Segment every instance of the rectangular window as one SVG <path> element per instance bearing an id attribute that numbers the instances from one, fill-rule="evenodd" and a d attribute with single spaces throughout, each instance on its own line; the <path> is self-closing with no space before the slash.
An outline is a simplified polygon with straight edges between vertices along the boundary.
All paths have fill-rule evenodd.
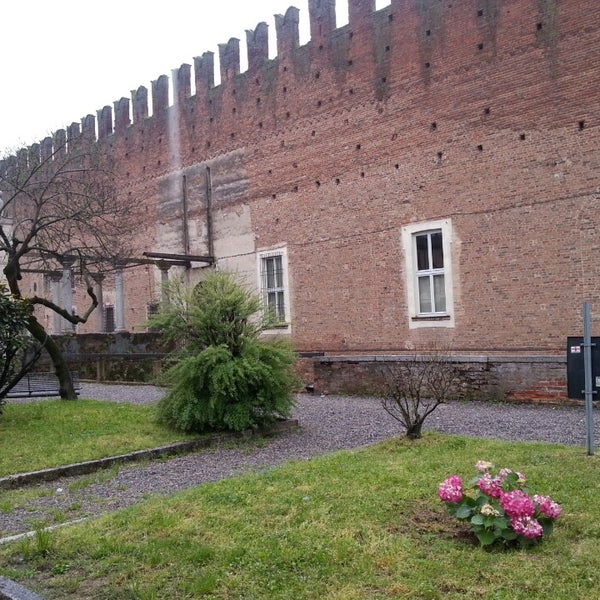
<path id="1" fill-rule="evenodd" d="M 287 255 L 285 249 L 280 250 L 260 253 L 258 256 L 259 263 L 260 283 L 261 294 L 263 298 L 265 310 L 274 323 L 276 327 L 283 327 L 288 326 L 290 318 L 289 313 L 287 274 Z"/>
<path id="2" fill-rule="evenodd" d="M 407 298 L 411 328 L 420 327 L 454 327 L 452 283 L 452 264 L 450 251 L 452 242 L 452 224 L 450 219 L 412 224 L 402 228 L 402 238 L 405 257 Z"/>
<path id="3" fill-rule="evenodd" d="M 115 332 L 115 315 L 114 306 L 110 305 L 105 305 L 105 332 Z"/>
<path id="4" fill-rule="evenodd" d="M 417 261 L 418 301 L 420 314 L 446 313 L 445 273 L 444 268 L 444 258 L 441 231 L 432 231 L 415 235 L 415 242 Z"/>

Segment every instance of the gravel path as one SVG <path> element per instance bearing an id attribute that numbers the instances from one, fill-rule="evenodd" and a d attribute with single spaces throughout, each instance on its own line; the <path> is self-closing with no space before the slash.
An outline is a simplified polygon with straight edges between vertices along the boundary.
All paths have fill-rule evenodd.
<path id="1" fill-rule="evenodd" d="M 249 439 L 237 444 L 227 443 L 205 450 L 167 460 L 121 467 L 118 471 L 101 472 L 91 476 L 65 478 L 29 488 L 23 492 L 0 492 L 0 538 L 30 531 L 38 523 L 55 524 L 92 516 L 129 506 L 151 495 L 167 495 L 186 488 L 249 471 L 259 470 L 291 460 L 303 460 L 322 453 L 344 448 L 355 448 L 402 434 L 398 423 L 383 411 L 376 399 L 333 396 L 322 397 L 303 394 L 298 396 L 293 416 L 299 420 L 300 429 L 257 443 Z M 563 444 L 585 446 L 585 416 L 583 407 L 566 407 L 494 404 L 473 402 L 442 405 L 426 420 L 426 428 L 448 433 L 509 440 L 546 441 Z M 141 403 L 157 401 L 163 393 L 161 389 L 151 386 L 136 386 L 83 384 L 81 396 L 114 401 Z M 29 494 L 33 488 L 41 493 L 26 501 L 21 494 Z M 596 424 L 596 445 L 600 439 L 600 427 Z"/>

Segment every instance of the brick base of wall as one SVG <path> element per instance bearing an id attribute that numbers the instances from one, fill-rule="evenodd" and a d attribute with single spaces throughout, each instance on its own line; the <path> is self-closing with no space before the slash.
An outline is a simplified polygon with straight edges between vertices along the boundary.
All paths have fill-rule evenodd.
<path id="1" fill-rule="evenodd" d="M 473 391 L 472 396 L 480 400 L 556 403 L 565 404 L 575 402 L 567 398 L 566 358 L 559 356 L 460 356 L 452 357 L 452 362 L 460 368 L 466 376 Z M 386 364 L 413 359 L 413 356 L 389 355 L 371 355 L 367 356 L 326 356 L 314 358 L 314 393 L 329 394 L 378 395 L 384 391 L 382 367 Z"/>

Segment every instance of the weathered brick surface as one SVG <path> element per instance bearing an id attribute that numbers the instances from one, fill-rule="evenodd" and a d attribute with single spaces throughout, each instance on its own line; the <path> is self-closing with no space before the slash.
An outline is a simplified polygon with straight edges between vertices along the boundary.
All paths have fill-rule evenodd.
<path id="1" fill-rule="evenodd" d="M 193 75 L 186 66 L 178 70 L 174 105 L 168 106 L 165 77 L 153 85 L 151 118 L 143 89 L 135 93 L 131 125 L 120 104 L 114 133 L 109 117 L 102 113 L 102 145 L 117 158 L 120 191 L 140 208 L 139 250 L 208 253 L 207 202 L 211 199 L 217 262 L 257 282 L 255 251 L 285 244 L 288 250 L 293 341 L 298 350 L 354 353 L 399 352 L 439 344 L 465 352 L 561 354 L 565 338 L 580 331 L 581 302 L 586 299 L 600 306 L 600 256 L 598 208 L 600 189 L 600 69 L 600 4 L 595 0 L 397 0 L 375 13 L 372 0 L 350 0 L 350 23 L 332 30 L 330 2 L 310 2 L 312 42 L 296 49 L 297 11 L 293 8 L 277 21 L 278 58 L 266 60 L 262 29 L 248 36 L 252 57 L 248 72 L 238 74 L 239 50 L 228 44 L 221 56 L 222 84 L 214 87 L 210 54 L 196 60 Z M 455 327 L 410 329 L 400 228 L 406 224 L 451 217 Z M 147 302 L 160 294 L 158 269 L 148 265 L 126 270 L 126 328 L 142 331 Z M 540 375 L 541 387 L 552 397 L 560 377 Z M 182 233 L 184 186 L 188 203 L 188 243 Z M 184 276 L 193 283 L 202 275 L 196 267 Z M 189 96 L 189 78 L 194 76 L 197 93 Z M 96 330 L 93 322 L 80 331 Z M 110 275 L 105 286 L 110 297 Z"/>

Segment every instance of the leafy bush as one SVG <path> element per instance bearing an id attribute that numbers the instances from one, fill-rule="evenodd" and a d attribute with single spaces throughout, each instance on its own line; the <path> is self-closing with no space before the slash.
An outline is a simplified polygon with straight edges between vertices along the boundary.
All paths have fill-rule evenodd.
<path id="1" fill-rule="evenodd" d="M 0 282 L 0 414 L 6 396 L 14 386 L 33 366 L 40 354 L 39 346 L 35 345 L 26 328 L 30 313 L 30 307 L 24 300 L 13 297 L 4 283 Z"/>
<path id="2" fill-rule="evenodd" d="M 295 356 L 287 340 L 263 340 L 260 336 L 267 324 L 258 315 L 261 308 L 261 300 L 236 281 L 231 273 L 214 270 L 192 292 L 171 287 L 169 291 L 170 302 L 150 323 L 163 331 L 167 339 L 183 341 L 176 357 L 176 364 L 165 374 L 165 380 L 171 387 L 159 404 L 159 420 L 181 431 L 231 430 L 236 431 L 263 426 L 279 418 L 289 416 L 293 402 L 293 390 L 298 383 L 292 371 Z"/>

